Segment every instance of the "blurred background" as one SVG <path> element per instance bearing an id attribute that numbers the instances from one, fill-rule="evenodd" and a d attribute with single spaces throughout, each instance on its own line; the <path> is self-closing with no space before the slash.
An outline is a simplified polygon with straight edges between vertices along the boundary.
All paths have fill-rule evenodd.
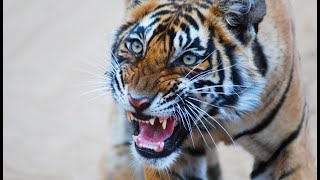
<path id="1" fill-rule="evenodd" d="M 122 0 L 96 0 L 92 1 L 84 0 L 4 0 L 4 39 L 3 43 L 4 71 L 4 89 L 3 152 L 3 178 L 7 180 L 74 179 L 116 179 L 111 177 L 110 170 L 119 159 L 115 158 L 114 145 L 124 139 L 119 134 L 124 130 L 122 125 L 115 116 L 117 110 L 113 104 L 110 96 L 104 94 L 105 91 L 98 86 L 101 82 L 101 76 L 106 65 L 106 56 L 112 32 L 120 24 L 124 14 L 124 5 Z M 309 123 L 312 146 L 312 150 L 316 158 L 317 133 L 317 66 L 317 32 L 316 0 L 291 0 L 296 28 L 297 44 L 301 57 L 302 74 L 305 92 L 310 105 Z M 224 179 L 249 179 L 253 158 L 240 148 L 228 147 L 220 145 L 223 174 Z"/>

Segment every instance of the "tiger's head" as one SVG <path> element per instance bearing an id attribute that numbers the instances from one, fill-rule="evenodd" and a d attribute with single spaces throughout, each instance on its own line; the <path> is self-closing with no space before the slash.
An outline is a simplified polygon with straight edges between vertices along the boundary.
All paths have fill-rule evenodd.
<path id="1" fill-rule="evenodd" d="M 263 74 L 257 66 L 251 44 L 255 39 L 259 24 L 264 17 L 266 9 L 264 1 L 241 0 L 183 0 L 128 0 L 127 15 L 126 23 L 122 25 L 116 33 L 111 51 L 112 69 L 106 74 L 110 79 L 113 98 L 126 112 L 128 120 L 132 125 L 133 135 L 132 152 L 137 159 L 158 169 L 170 166 L 179 155 L 180 150 L 193 131 L 199 131 L 205 128 L 209 130 L 212 124 L 227 121 L 236 121 L 244 113 L 252 111 L 258 107 L 260 102 L 259 98 L 264 84 Z"/>

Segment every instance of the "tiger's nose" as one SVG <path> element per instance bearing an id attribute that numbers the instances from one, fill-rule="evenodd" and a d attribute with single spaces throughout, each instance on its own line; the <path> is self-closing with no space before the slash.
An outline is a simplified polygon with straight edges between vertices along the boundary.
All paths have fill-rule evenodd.
<path id="1" fill-rule="evenodd" d="M 128 97 L 128 99 L 130 103 L 135 109 L 137 112 L 141 112 L 146 109 L 152 104 L 150 102 L 151 100 L 152 99 L 145 97 L 137 99 L 133 98 L 129 92 Z"/>

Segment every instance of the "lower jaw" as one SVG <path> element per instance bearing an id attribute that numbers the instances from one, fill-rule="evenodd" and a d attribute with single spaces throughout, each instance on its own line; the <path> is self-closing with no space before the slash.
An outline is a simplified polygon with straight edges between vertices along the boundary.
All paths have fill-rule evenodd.
<path id="1" fill-rule="evenodd" d="M 179 127 L 177 126 L 173 135 L 168 139 L 164 141 L 165 143 L 163 150 L 160 152 L 156 152 L 153 150 L 145 148 L 142 148 L 138 147 L 135 143 L 135 149 L 137 150 L 138 154 L 145 158 L 152 159 L 163 158 L 168 156 L 174 152 L 176 152 L 181 146 L 183 142 L 186 138 L 188 134 L 188 131 L 182 127 Z"/>

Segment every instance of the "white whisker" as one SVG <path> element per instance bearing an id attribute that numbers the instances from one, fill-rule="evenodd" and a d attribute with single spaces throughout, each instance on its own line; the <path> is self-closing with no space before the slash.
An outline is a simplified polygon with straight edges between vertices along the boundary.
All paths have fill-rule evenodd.
<path id="1" fill-rule="evenodd" d="M 236 145 L 232 137 L 231 136 L 221 124 L 215 119 L 211 116 L 205 111 L 198 107 L 198 109 L 204 113 L 210 118 L 218 124 L 224 131 L 229 137 L 233 144 L 236 146 Z"/>
<path id="2" fill-rule="evenodd" d="M 194 124 L 198 130 L 207 147 L 211 150 L 211 149 L 206 141 L 204 136 L 201 131 L 196 122 L 192 119 L 192 120 L 194 123 Z M 194 110 L 193 112 L 192 108 L 189 107 L 190 111 L 191 109 L 192 114 L 194 114 L 196 116 L 198 115 L 194 113 Z M 189 114 L 190 114 L 187 110 L 186 112 Z M 199 117 L 198 118 L 200 121 Z"/>
<path id="3" fill-rule="evenodd" d="M 217 108 L 221 108 L 222 107 L 218 106 L 205 102 L 195 98 L 190 97 L 188 98 L 204 104 Z M 235 110 L 236 107 L 235 106 L 227 105 L 223 105 L 223 107 L 234 108 Z M 231 119 L 228 115 L 227 117 L 231 120 Z"/>
<path id="4" fill-rule="evenodd" d="M 186 115 L 186 113 L 182 113 L 186 122 L 188 126 L 188 128 L 190 132 L 192 142 L 193 146 L 194 147 L 195 147 L 193 137 L 193 133 L 190 118 L 189 120 L 189 116 Z M 185 105 L 186 105 L 184 101 L 181 97 L 181 96 L 177 94 L 177 95 L 183 103 Z M 182 108 L 178 105 L 181 111 L 182 111 Z M 185 107 L 184 110 L 185 112 L 187 111 Z"/>
<path id="5" fill-rule="evenodd" d="M 90 90 L 79 95 L 82 96 L 92 93 L 101 92 L 106 92 L 106 90 L 109 91 L 112 89 L 105 87 L 101 87 L 103 88 L 99 88 L 91 90 Z"/>
<path id="6" fill-rule="evenodd" d="M 212 72 L 212 73 L 216 73 L 220 71 L 225 70 L 234 66 L 235 66 L 241 62 L 238 62 L 230 66 L 224 67 L 224 68 L 213 71 Z M 199 80 L 199 76 L 198 78 L 192 80 L 191 79 L 189 83 L 191 83 L 189 84 L 196 82 L 194 81 Z M 201 77 L 204 77 L 204 75 L 201 75 Z M 216 68 L 218 66 L 217 64 Z"/>
<path id="7" fill-rule="evenodd" d="M 211 135 L 211 134 L 205 125 L 202 121 L 200 117 L 193 111 L 194 110 L 198 112 L 199 112 L 199 111 L 195 109 L 193 104 L 191 102 L 190 106 L 191 105 L 192 108 L 193 106 L 193 110 L 191 108 L 190 110 L 196 115 L 198 119 L 206 130 L 211 139 L 216 147 L 217 147 L 216 143 Z M 204 118 L 204 117 L 200 112 L 199 114 Z"/>
<path id="8" fill-rule="evenodd" d="M 200 102 L 213 107 L 217 108 L 221 108 L 221 107 L 208 103 L 200 100 L 192 97 L 187 97 L 190 99 Z"/>
<path id="9" fill-rule="evenodd" d="M 184 118 L 188 126 L 188 128 L 191 138 L 193 146 L 194 148 L 195 146 L 193 137 L 193 133 L 191 125 L 187 118 L 186 119 L 185 113 L 182 112 L 182 108 L 178 105 L 179 109 L 179 111 L 181 111 Z M 185 129 L 187 129 L 186 126 Z M 183 119 L 182 120 L 183 122 Z"/>
<path id="10" fill-rule="evenodd" d="M 212 86 L 207 86 L 199 88 L 192 89 L 191 91 L 196 91 L 200 90 L 213 88 L 218 87 L 239 87 L 248 88 L 251 86 L 236 85 L 214 85 Z"/>

